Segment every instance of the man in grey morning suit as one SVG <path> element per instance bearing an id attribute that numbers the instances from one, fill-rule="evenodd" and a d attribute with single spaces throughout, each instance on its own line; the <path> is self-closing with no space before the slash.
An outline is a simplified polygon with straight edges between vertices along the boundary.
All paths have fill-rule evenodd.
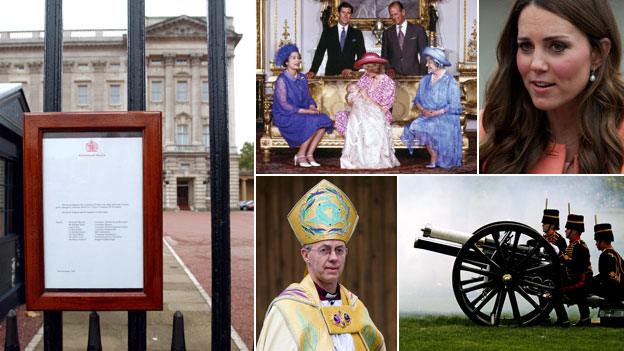
<path id="1" fill-rule="evenodd" d="M 381 56 L 389 61 L 387 72 L 391 76 L 395 73 L 399 75 L 423 75 L 427 73 L 426 62 L 424 58 L 420 59 L 419 55 L 428 45 L 426 34 L 424 28 L 417 24 L 411 24 L 406 21 L 405 9 L 400 1 L 395 1 L 388 5 L 388 9 L 390 16 L 395 24 L 385 30 L 382 37 L 382 47 Z"/>

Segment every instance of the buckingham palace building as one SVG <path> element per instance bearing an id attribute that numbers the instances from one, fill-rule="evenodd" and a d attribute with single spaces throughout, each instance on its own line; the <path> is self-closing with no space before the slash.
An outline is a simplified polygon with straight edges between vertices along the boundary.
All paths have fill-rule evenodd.
<path id="1" fill-rule="evenodd" d="M 208 88 L 207 28 L 205 17 L 182 16 L 173 17 L 146 17 L 146 99 L 148 111 L 163 111 L 163 205 L 165 210 L 185 210 L 204 211 L 210 209 L 210 180 Z M 64 31 L 62 102 L 62 111 L 123 111 L 127 109 L 127 35 L 125 30 L 68 30 Z M 0 83 L 21 83 L 31 111 L 40 112 L 43 108 L 43 56 L 44 48 L 43 31 L 0 32 Z M 239 194 L 239 154 L 235 144 L 234 123 L 233 65 L 234 49 L 242 37 L 233 29 L 232 18 L 227 17 L 227 37 L 229 100 L 230 186 L 230 208 L 238 208 Z"/>

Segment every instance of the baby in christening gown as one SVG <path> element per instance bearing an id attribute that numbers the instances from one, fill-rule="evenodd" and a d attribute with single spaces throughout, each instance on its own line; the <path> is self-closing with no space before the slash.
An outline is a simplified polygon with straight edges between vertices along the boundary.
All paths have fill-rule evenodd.
<path id="1" fill-rule="evenodd" d="M 347 93 L 348 91 L 347 97 L 347 101 L 350 106 L 352 106 L 354 101 L 356 97 L 361 96 L 360 94 L 360 90 L 357 84 L 357 82 L 356 82 L 349 84 L 347 87 Z"/>
<path id="2" fill-rule="evenodd" d="M 348 105 L 345 110 L 337 112 L 335 118 L 335 128 L 341 135 L 345 135 L 347 125 L 350 112 L 354 102 L 357 98 L 361 98 L 360 88 L 358 87 L 357 82 L 353 82 L 347 86 L 347 91 L 348 93 L 346 99 Z"/>
<path id="3" fill-rule="evenodd" d="M 400 165 L 394 154 L 392 146 L 392 139 L 391 128 L 387 120 L 385 112 L 374 102 L 370 96 L 367 99 L 357 82 L 347 86 L 347 103 L 350 107 L 336 114 L 335 128 L 345 137 L 345 143 L 340 160 L 341 168 L 352 169 L 360 169 L 371 168 L 375 169 L 395 167 Z"/>

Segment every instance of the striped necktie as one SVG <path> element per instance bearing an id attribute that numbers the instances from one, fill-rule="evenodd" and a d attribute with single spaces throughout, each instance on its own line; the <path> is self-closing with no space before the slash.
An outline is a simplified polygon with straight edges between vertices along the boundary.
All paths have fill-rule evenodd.
<path id="1" fill-rule="evenodd" d="M 340 35 L 340 44 L 341 50 L 343 50 L 345 42 L 346 36 L 346 28 L 344 27 L 342 27 L 342 31 Z"/>
<path id="2" fill-rule="evenodd" d="M 399 28 L 398 35 L 398 39 L 399 45 L 401 50 L 403 50 L 404 40 L 404 35 L 402 29 L 401 31 L 402 26 L 400 27 Z"/>

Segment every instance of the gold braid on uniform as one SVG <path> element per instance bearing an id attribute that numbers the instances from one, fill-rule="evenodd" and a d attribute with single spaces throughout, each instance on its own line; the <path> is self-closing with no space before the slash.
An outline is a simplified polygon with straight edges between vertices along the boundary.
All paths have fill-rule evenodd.
<path id="1" fill-rule="evenodd" d="M 564 254 L 562 257 L 564 261 L 566 274 L 569 280 L 573 282 L 571 285 L 563 286 L 561 291 L 569 291 L 578 289 L 583 287 L 586 283 L 586 279 L 592 272 L 591 261 L 585 269 L 585 271 L 579 274 L 577 272 L 573 272 L 571 268 L 566 264 L 572 260 L 572 258 L 574 247 L 580 244 L 587 250 L 586 244 L 582 240 L 578 240 L 570 243 L 566 249 Z M 578 277 L 575 275 L 578 274 Z"/>
<path id="2" fill-rule="evenodd" d="M 554 231 L 550 230 L 542 236 L 551 244 L 555 245 L 557 241 L 558 238 L 558 234 Z"/>
<path id="3" fill-rule="evenodd" d="M 575 246 L 579 244 L 582 241 L 578 240 L 574 242 L 571 242 L 566 248 L 564 252 L 563 259 L 566 261 L 570 261 L 572 258 L 573 251 Z"/>
<path id="4" fill-rule="evenodd" d="M 614 251 L 610 250 L 606 253 L 609 255 L 615 260 L 615 272 L 609 272 L 609 278 L 619 283 L 621 283 L 622 271 L 623 273 L 622 261 L 621 257 Z"/>

